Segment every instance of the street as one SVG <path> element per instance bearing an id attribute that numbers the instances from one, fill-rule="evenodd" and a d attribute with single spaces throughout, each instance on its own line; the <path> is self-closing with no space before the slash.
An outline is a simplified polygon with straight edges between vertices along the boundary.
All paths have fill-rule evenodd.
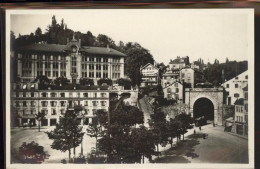
<path id="1" fill-rule="evenodd" d="M 196 134 L 186 133 L 185 140 L 180 142 L 176 147 L 176 145 L 172 148 L 163 151 L 161 157 L 154 160 L 157 163 L 248 163 L 248 140 L 244 138 L 239 137 L 223 131 L 225 129 L 221 126 L 212 127 L 212 123 L 206 126 L 203 126 L 201 131 L 196 127 Z M 207 135 L 206 139 L 203 139 L 203 132 Z"/>

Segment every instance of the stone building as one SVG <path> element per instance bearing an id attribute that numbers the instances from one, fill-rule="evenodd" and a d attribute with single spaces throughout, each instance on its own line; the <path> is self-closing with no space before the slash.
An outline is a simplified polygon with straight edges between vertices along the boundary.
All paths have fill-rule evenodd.
<path id="1" fill-rule="evenodd" d="M 190 84 L 191 88 L 194 88 L 197 83 L 200 83 L 205 82 L 204 74 L 201 71 L 193 69 L 189 67 L 185 67 L 180 70 L 180 81 L 182 81 L 188 84 Z"/>
<path id="2" fill-rule="evenodd" d="M 125 54 L 111 48 L 107 47 L 90 47 L 81 45 L 81 39 L 77 40 L 73 37 L 72 41 L 68 41 L 66 45 L 54 44 L 47 44 L 43 43 L 39 44 L 33 44 L 26 46 L 20 47 L 15 53 L 17 64 L 17 75 L 21 80 L 23 82 L 29 82 L 36 78 L 38 74 L 39 75 L 46 75 L 50 79 L 55 79 L 58 77 L 64 76 L 71 81 L 69 82 L 78 83 L 80 78 L 89 78 L 94 79 L 95 84 L 99 78 L 108 78 L 114 81 L 119 78 L 124 78 L 124 60 Z"/>
<path id="3" fill-rule="evenodd" d="M 109 86 L 81 86 L 69 85 L 61 87 L 58 89 L 38 90 L 37 84 L 29 83 L 20 87 L 16 84 L 13 84 L 12 88 L 11 97 L 11 113 L 17 117 L 19 117 L 14 120 L 19 120 L 15 123 L 21 125 L 19 126 L 29 125 L 33 126 L 38 125 L 38 121 L 35 119 L 35 115 L 39 112 L 43 112 L 47 115 L 41 122 L 41 126 L 53 126 L 59 121 L 59 117 L 63 115 L 68 108 L 73 110 L 77 107 L 82 109 L 78 115 L 78 120 L 81 121 L 81 124 L 87 124 L 91 122 L 97 110 L 102 109 L 108 111 L 109 105 Z"/>
<path id="4" fill-rule="evenodd" d="M 248 84 L 248 72 L 246 71 L 229 80 L 222 84 L 222 85 L 225 89 L 226 92 L 225 101 L 227 105 L 234 105 L 235 101 L 239 98 L 243 98 L 244 96 L 243 88 L 247 86 Z"/>
<path id="5" fill-rule="evenodd" d="M 183 98 L 183 86 L 180 82 L 176 81 L 170 84 L 165 87 L 163 87 L 164 97 L 164 98 L 169 99 L 173 99 L 177 101 L 178 102 L 182 102 Z"/>

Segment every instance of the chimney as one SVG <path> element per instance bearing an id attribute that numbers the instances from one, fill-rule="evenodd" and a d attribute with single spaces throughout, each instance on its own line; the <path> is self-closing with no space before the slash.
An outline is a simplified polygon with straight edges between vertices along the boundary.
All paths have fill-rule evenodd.
<path id="1" fill-rule="evenodd" d="M 81 39 L 79 39 L 79 47 L 81 47 Z"/>
<path id="2" fill-rule="evenodd" d="M 110 48 L 108 44 L 107 43 L 107 48 L 108 52 L 110 52 Z"/>

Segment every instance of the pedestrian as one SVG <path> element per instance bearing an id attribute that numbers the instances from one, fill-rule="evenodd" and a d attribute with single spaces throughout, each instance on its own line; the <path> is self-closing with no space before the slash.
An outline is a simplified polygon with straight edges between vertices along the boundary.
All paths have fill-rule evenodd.
<path id="1" fill-rule="evenodd" d="M 213 121 L 213 127 L 215 127 L 215 123 Z"/>
<path id="2" fill-rule="evenodd" d="M 194 128 L 194 134 L 196 134 L 196 130 Z"/>
<path id="3" fill-rule="evenodd" d="M 201 125 L 199 128 L 200 132 L 201 130 Z"/>

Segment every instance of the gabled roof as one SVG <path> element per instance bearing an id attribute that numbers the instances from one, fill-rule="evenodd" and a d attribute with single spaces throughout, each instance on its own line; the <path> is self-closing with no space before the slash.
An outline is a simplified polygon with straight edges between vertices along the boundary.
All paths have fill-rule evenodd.
<path id="1" fill-rule="evenodd" d="M 67 45 L 53 44 L 32 44 L 30 45 L 24 46 L 19 48 L 18 51 L 22 51 L 39 52 L 43 52 L 60 53 L 67 53 L 64 51 L 68 49 L 68 47 Z M 93 47 L 83 46 L 78 50 L 81 52 L 83 52 L 89 54 L 98 55 L 115 56 L 122 56 L 122 57 L 126 56 L 126 55 L 114 49 L 105 47 Z"/>
<path id="2" fill-rule="evenodd" d="M 238 99 L 237 99 L 234 104 L 237 105 L 244 105 L 244 99 L 242 98 Z"/>
<path id="3" fill-rule="evenodd" d="M 148 63 L 146 65 L 140 68 L 140 69 L 144 69 L 146 67 L 150 65 L 154 68 L 158 70 L 158 68 L 153 65 L 154 64 Z"/>

